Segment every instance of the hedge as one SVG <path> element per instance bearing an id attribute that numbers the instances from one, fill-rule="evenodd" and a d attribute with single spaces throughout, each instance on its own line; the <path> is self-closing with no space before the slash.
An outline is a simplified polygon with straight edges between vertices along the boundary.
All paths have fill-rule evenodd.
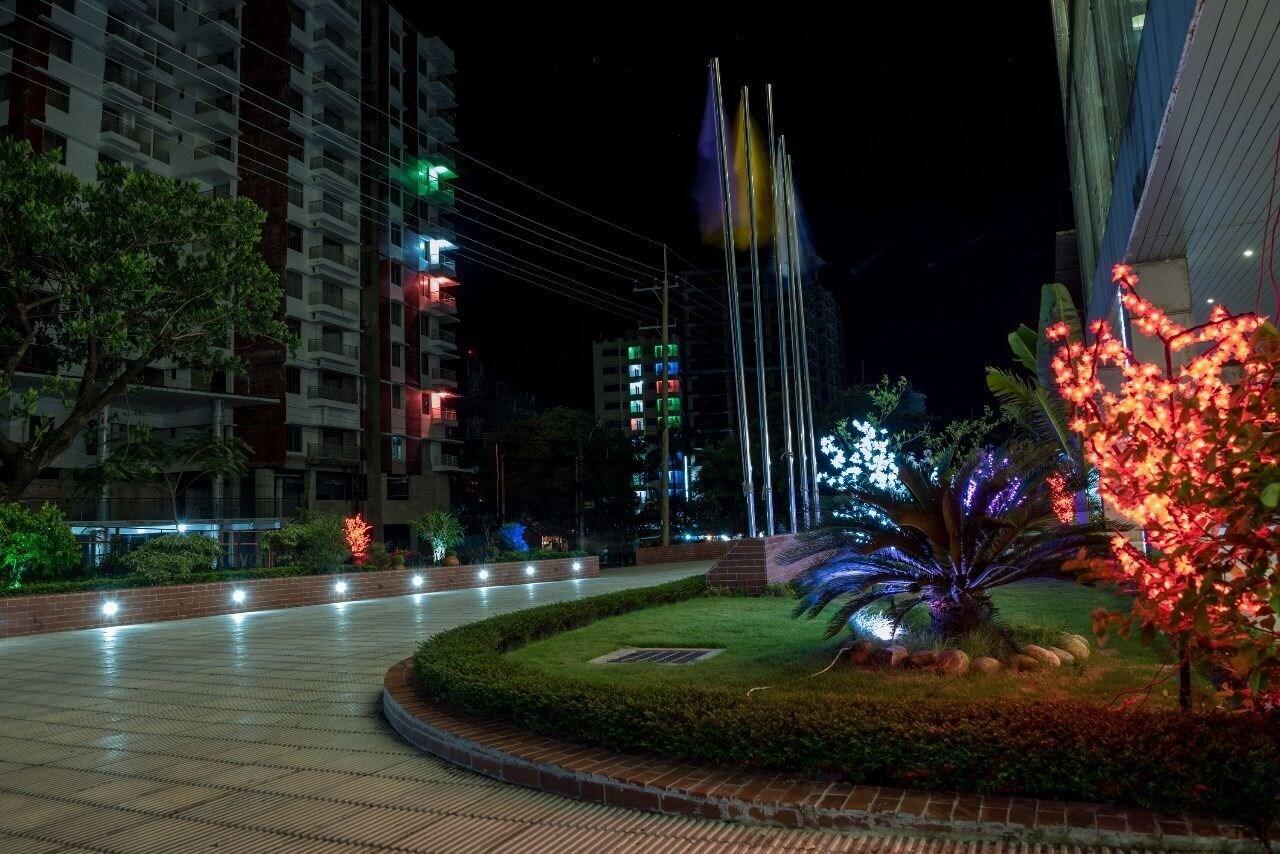
<path id="1" fill-rule="evenodd" d="M 157 585 L 143 576 L 130 574 L 121 576 L 87 578 L 70 580 L 25 584 L 16 588 L 0 588 L 0 598 L 19 596 L 40 595 L 124 589 Z M 192 584 L 300 576 L 310 574 L 299 567 L 283 566 L 284 567 L 243 569 L 194 573 L 184 576 L 179 584 Z M 353 566 L 344 566 L 340 572 L 359 572 L 362 568 Z"/>
<path id="2" fill-rule="evenodd" d="M 416 671 L 426 696 L 464 714 L 503 718 L 540 733 L 623 752 L 638 752 L 695 761 L 810 774 L 839 774 L 850 783 L 983 793 L 1136 806 L 1170 812 L 1200 812 L 1240 820 L 1260 831 L 1280 813 L 1280 720 L 1222 714 L 1185 714 L 1174 711 L 1111 711 L 1095 705 L 1012 699 L 907 701 L 814 691 L 774 690 L 747 698 L 744 691 L 710 686 L 605 686 L 585 683 L 512 661 L 502 654 L 538 639 L 610 616 L 705 595 L 705 578 L 697 578 L 511 613 L 443 632 L 423 643 L 415 655 Z"/>

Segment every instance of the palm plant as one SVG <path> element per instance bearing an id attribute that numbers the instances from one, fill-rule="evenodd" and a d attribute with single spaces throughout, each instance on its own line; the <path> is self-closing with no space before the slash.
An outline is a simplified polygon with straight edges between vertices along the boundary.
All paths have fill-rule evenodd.
<path id="1" fill-rule="evenodd" d="M 945 639 L 955 638 L 990 622 L 996 613 L 988 592 L 996 587 L 1025 579 L 1057 575 L 1069 560 L 1106 554 L 1110 534 L 1102 523 L 1063 524 L 1054 513 L 1044 476 L 1045 462 L 1015 461 L 1016 452 L 981 451 L 940 478 L 907 464 L 898 470 L 902 488 L 892 491 L 869 489 L 855 490 L 850 497 L 872 512 L 858 513 L 840 527 L 818 531 L 801 539 L 786 556 L 791 561 L 816 558 L 820 561 L 797 578 L 802 594 L 794 615 L 815 618 L 835 602 L 826 637 L 839 633 L 859 612 L 879 603 L 888 604 L 884 614 L 898 627 L 913 608 L 927 607 L 935 634 Z"/>
<path id="2" fill-rule="evenodd" d="M 448 511 L 434 511 L 423 514 L 409 523 L 418 539 L 428 541 L 431 546 L 432 562 L 438 564 L 445 556 L 447 550 L 462 543 L 465 538 L 465 532 L 458 518 Z"/>

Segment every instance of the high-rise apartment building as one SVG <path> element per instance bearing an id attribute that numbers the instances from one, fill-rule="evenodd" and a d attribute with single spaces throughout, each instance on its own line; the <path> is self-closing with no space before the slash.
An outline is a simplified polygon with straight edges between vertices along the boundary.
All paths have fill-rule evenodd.
<path id="1" fill-rule="evenodd" d="M 158 364 L 106 421 L 143 420 L 174 435 L 205 430 L 239 436 L 252 448 L 249 474 L 234 484 L 196 477 L 184 491 L 179 520 L 151 495 L 114 488 L 108 501 L 72 501 L 66 484 L 69 470 L 110 452 L 110 435 L 78 442 L 32 490 L 32 497 L 58 500 L 80 531 L 145 532 L 175 526 L 222 530 L 229 545 L 307 509 L 338 512 L 362 510 L 390 542 L 407 543 L 410 517 L 449 505 L 449 472 L 457 469 L 456 376 L 447 365 L 456 356 L 453 235 L 447 225 L 454 165 L 441 146 L 454 142 L 453 53 L 437 39 L 419 32 L 386 0 L 53 0 L 17 0 L 0 8 L 0 122 L 8 135 L 28 139 L 38 149 L 60 148 L 68 171 L 92 181 L 97 161 L 107 160 L 199 183 L 211 194 L 249 197 L 267 212 L 260 251 L 284 283 L 283 317 L 302 343 L 295 353 L 271 342 L 236 340 L 233 345 L 250 366 L 246 378 L 216 377 Z"/>
<path id="2" fill-rule="evenodd" d="M 1273 106 L 1280 94 L 1280 19 L 1276 4 L 1260 0 L 1203 3 L 1196 0 L 1051 0 L 1074 206 L 1082 301 L 1090 318 L 1104 317 L 1125 324 L 1110 273 L 1115 262 L 1132 263 L 1142 278 L 1142 293 L 1183 324 L 1203 322 L 1214 304 L 1236 311 L 1273 310 L 1275 300 L 1260 274 L 1259 264 L 1267 264 L 1266 220 L 1275 207 L 1272 188 L 1280 114 Z M 1163 354 L 1141 353 L 1145 338 L 1137 335 L 1139 357 L 1163 359 Z"/>

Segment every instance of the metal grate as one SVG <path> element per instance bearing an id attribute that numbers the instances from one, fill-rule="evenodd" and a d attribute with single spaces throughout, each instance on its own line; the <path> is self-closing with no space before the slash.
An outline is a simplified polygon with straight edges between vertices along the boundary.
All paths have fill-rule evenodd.
<path id="1" fill-rule="evenodd" d="M 622 664 L 649 663 L 675 665 L 683 665 L 694 664 L 708 659 L 720 653 L 723 649 L 705 648 L 624 648 L 592 660 L 593 664 Z"/>

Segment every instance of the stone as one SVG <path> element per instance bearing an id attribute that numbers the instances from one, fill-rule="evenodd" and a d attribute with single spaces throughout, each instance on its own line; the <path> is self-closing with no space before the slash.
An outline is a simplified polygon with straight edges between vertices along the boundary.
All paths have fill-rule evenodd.
<path id="1" fill-rule="evenodd" d="M 1069 634 L 1063 633 L 1058 640 L 1058 646 L 1069 653 L 1078 661 L 1083 661 L 1089 659 L 1091 652 L 1091 646 L 1086 638 L 1077 634 Z"/>
<path id="2" fill-rule="evenodd" d="M 853 643 L 849 648 L 848 656 L 851 663 L 858 666 L 866 666 L 870 664 L 879 648 L 876 644 L 866 640 L 860 640 Z"/>
<path id="3" fill-rule="evenodd" d="M 958 676 L 966 674 L 969 670 L 971 665 L 969 655 L 962 650 L 956 649 L 947 649 L 940 652 L 937 657 L 937 669 L 940 674 L 946 676 Z"/>
<path id="4" fill-rule="evenodd" d="M 908 658 L 907 662 L 907 666 L 915 668 L 930 668 L 935 667 L 938 663 L 938 652 L 934 650 L 922 650 L 911 654 Z"/>
<path id="5" fill-rule="evenodd" d="M 1030 656 L 1021 654 L 1015 654 L 1010 659 L 1010 666 L 1019 672 L 1040 670 L 1042 666 L 1038 660 Z"/>
<path id="6" fill-rule="evenodd" d="M 1034 659 L 1042 665 L 1047 667 L 1054 668 L 1060 667 L 1062 662 L 1054 653 L 1047 649 L 1033 644 L 1028 644 L 1023 649 L 1023 654 Z"/>
<path id="7" fill-rule="evenodd" d="M 903 665 L 908 657 L 909 654 L 906 648 L 900 645 L 890 645 L 876 651 L 873 656 L 873 662 L 877 665 L 883 667 L 895 668 Z"/>
<path id="8" fill-rule="evenodd" d="M 1069 666 L 1075 664 L 1075 658 L 1072 654 L 1061 648 L 1054 646 L 1048 648 L 1059 660 L 1062 666 Z"/>
<path id="9" fill-rule="evenodd" d="M 987 656 L 980 656 L 972 660 L 971 668 L 973 672 L 981 674 L 987 674 L 996 672 L 1000 670 L 1002 666 L 1000 661 L 994 658 Z"/>

